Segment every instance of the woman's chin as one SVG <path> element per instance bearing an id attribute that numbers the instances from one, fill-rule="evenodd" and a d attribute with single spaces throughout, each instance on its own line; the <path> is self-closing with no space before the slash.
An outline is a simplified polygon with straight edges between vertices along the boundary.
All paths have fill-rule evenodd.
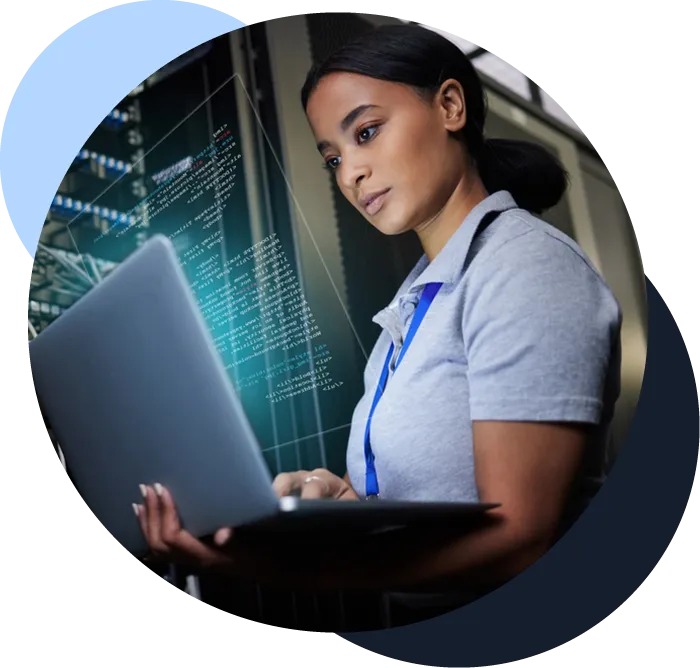
<path id="1" fill-rule="evenodd" d="M 403 221 L 393 220 L 387 217 L 386 219 L 382 219 L 381 212 L 377 216 L 372 218 L 370 221 L 375 228 L 379 230 L 383 234 L 389 236 L 399 235 L 409 230 Z"/>

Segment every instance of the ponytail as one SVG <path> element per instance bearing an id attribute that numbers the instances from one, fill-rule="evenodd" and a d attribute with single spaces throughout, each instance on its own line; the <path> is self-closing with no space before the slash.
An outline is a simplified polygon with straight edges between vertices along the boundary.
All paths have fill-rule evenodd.
<path id="1" fill-rule="evenodd" d="M 568 187 L 568 175 L 558 159 L 540 145 L 531 142 L 503 139 L 486 139 L 476 160 L 478 172 L 486 189 L 489 193 L 505 190 L 509 192 L 520 207 L 536 214 L 540 214 L 558 203 Z"/>

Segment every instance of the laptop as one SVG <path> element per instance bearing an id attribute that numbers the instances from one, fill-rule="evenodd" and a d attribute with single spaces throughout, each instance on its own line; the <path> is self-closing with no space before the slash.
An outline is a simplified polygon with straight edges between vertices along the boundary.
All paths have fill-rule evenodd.
<path id="1" fill-rule="evenodd" d="M 160 482 L 173 493 L 184 528 L 197 537 L 211 536 L 219 527 L 230 526 L 256 531 L 380 531 L 402 526 L 471 521 L 499 504 L 389 501 L 343 502 L 328 499 L 307 500 L 294 496 L 278 498 L 272 487 L 272 478 L 256 438 L 222 362 L 170 239 L 157 234 L 131 255 L 109 275 L 28 344 L 36 391 L 42 411 L 62 450 L 71 479 L 94 515 L 125 548 L 139 556 L 148 550 L 131 504 L 142 502 L 138 484 Z"/>

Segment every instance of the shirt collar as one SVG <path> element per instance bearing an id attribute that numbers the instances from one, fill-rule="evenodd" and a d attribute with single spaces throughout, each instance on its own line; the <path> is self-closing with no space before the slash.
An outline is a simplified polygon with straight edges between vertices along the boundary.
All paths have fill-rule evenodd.
<path id="1" fill-rule="evenodd" d="M 489 212 L 501 212 L 518 206 L 509 191 L 502 190 L 491 194 L 474 207 L 435 258 L 430 263 L 424 253 L 401 288 L 410 292 L 416 291 L 428 283 L 439 282 L 445 284 L 455 283 L 461 277 L 466 259 L 479 224 Z"/>
<path id="2" fill-rule="evenodd" d="M 473 208 L 437 256 L 430 262 L 425 254 L 422 255 L 397 292 L 391 304 L 374 316 L 373 321 L 388 329 L 395 318 L 405 322 L 413 311 L 418 300 L 422 287 L 428 283 L 437 282 L 447 284 L 456 282 L 461 276 L 466 258 L 478 226 L 486 214 L 493 211 L 501 212 L 518 206 L 509 192 L 502 190 L 490 195 Z"/>

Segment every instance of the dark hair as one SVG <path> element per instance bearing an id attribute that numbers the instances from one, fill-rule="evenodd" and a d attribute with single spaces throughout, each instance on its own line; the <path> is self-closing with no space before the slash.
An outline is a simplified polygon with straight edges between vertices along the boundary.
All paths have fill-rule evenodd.
<path id="1" fill-rule="evenodd" d="M 471 62 L 455 44 L 433 31 L 414 24 L 380 26 L 351 41 L 311 68 L 301 91 L 301 100 L 305 111 L 310 96 L 324 76 L 337 72 L 353 73 L 410 86 L 422 94 L 434 95 L 446 79 L 456 79 L 464 88 L 467 120 L 462 136 L 487 191 L 491 193 L 501 190 L 508 190 L 520 207 L 535 213 L 540 213 L 552 207 L 560 200 L 568 185 L 568 175 L 557 158 L 541 146 L 530 142 L 501 139 L 485 139 L 483 131 L 487 107 L 486 96 L 479 77 Z"/>

